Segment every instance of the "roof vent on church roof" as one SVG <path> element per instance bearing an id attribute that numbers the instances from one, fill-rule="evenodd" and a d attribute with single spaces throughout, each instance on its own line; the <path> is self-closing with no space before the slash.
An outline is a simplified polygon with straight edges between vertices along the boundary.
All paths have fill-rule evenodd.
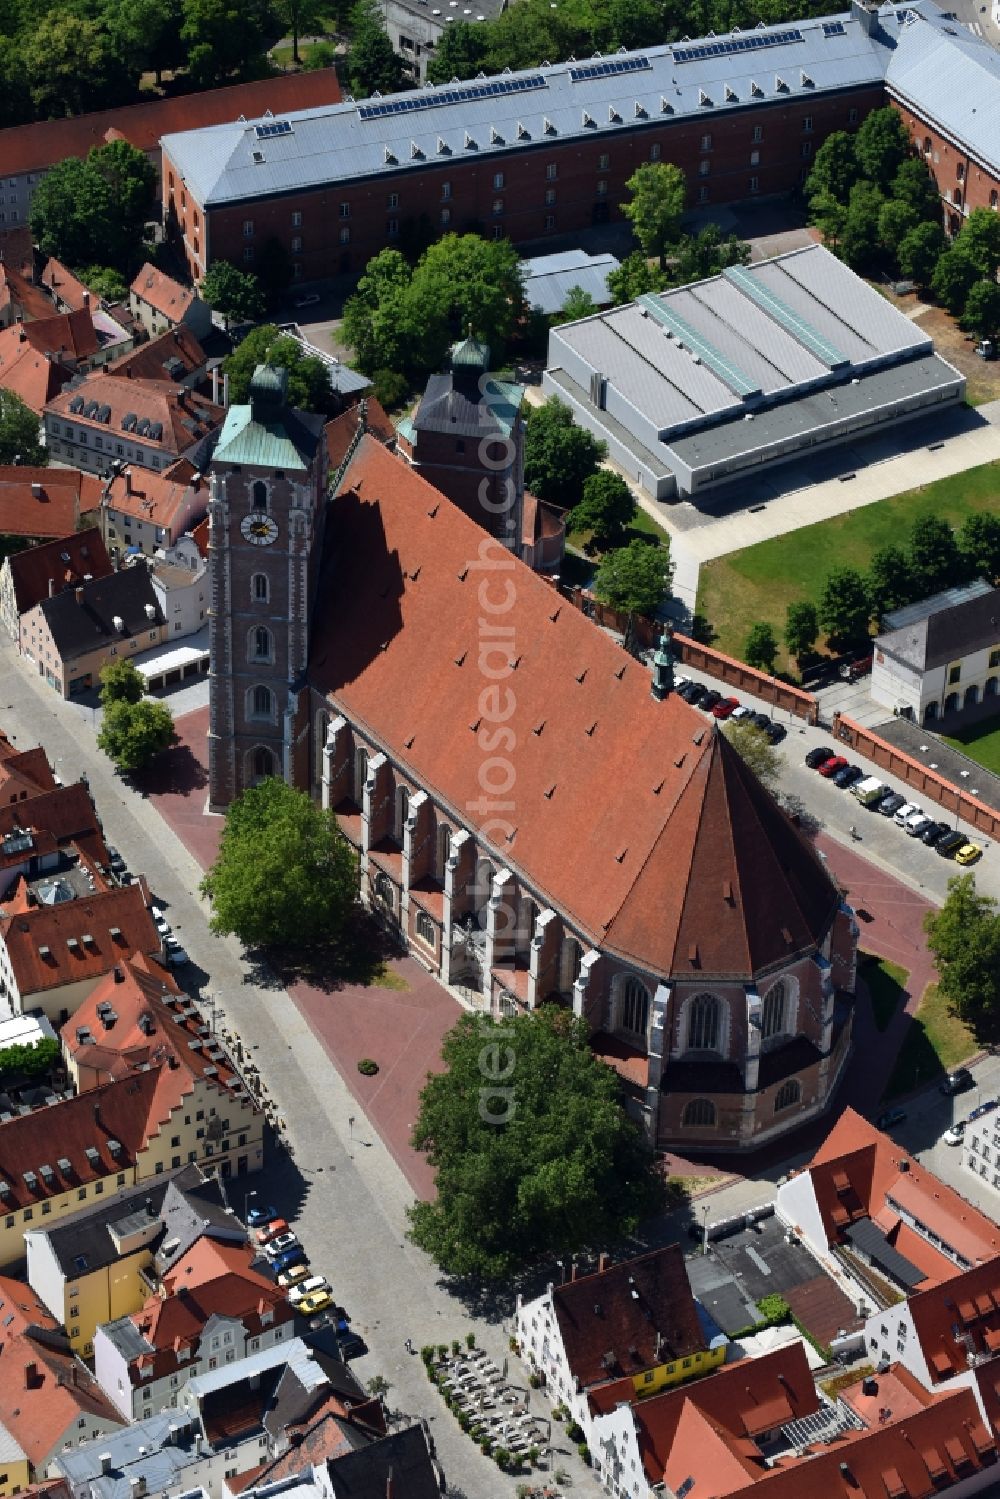
<path id="1" fill-rule="evenodd" d="M 261 364 L 255 368 L 250 384 L 250 404 L 254 421 L 265 423 L 280 413 L 286 405 L 288 381 L 287 372 L 284 368 Z"/>
<path id="2" fill-rule="evenodd" d="M 470 336 L 452 346 L 451 363 L 453 370 L 460 368 L 475 369 L 485 372 L 489 368 L 490 356 L 490 347 L 485 343 Z"/>

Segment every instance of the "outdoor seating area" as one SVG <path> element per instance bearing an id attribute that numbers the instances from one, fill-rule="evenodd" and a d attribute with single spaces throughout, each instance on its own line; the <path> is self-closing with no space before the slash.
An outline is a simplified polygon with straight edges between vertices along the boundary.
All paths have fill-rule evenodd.
<path id="1" fill-rule="evenodd" d="M 491 1357 L 483 1350 L 473 1347 L 460 1352 L 442 1353 L 428 1364 L 428 1370 L 463 1427 L 486 1451 L 499 1458 L 499 1454 L 508 1453 L 511 1467 L 538 1465 L 550 1445 L 551 1424 L 546 1416 L 533 1414 L 530 1409 L 530 1391 L 511 1385 Z M 548 1491 L 553 1499 L 560 1499 L 555 1489 Z"/>

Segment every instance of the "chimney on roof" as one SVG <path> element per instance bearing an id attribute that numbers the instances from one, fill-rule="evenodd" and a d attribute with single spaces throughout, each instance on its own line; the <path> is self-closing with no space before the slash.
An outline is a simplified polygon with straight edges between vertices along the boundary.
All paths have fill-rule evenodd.
<path id="1" fill-rule="evenodd" d="M 127 496 L 132 496 L 133 492 L 131 469 L 127 466 L 124 470 L 125 490 Z"/>
<path id="2" fill-rule="evenodd" d="M 90 293 L 88 290 L 84 290 L 83 295 L 83 303 L 84 307 L 89 307 L 90 303 Z"/>
<path id="3" fill-rule="evenodd" d="M 229 373 L 223 372 L 222 395 L 222 404 L 224 408 L 228 408 L 229 402 Z"/>
<path id="4" fill-rule="evenodd" d="M 104 1452 L 99 1455 L 100 1470 L 102 1475 L 107 1475 L 111 1472 L 112 1460 L 112 1456 L 109 1452 Z"/>
<path id="5" fill-rule="evenodd" d="M 132 1499 L 143 1499 L 146 1494 L 146 1478 L 142 1475 L 132 1475 L 129 1479 L 129 1483 Z"/>
<path id="6" fill-rule="evenodd" d="M 571 1261 L 570 1274 L 570 1279 L 571 1283 L 575 1281 L 577 1277 L 578 1269 L 576 1260 Z"/>
<path id="7" fill-rule="evenodd" d="M 651 690 L 654 699 L 661 702 L 674 690 L 674 670 L 675 660 L 672 647 L 673 643 L 673 627 L 668 623 L 663 629 L 658 646 L 653 658 L 653 674 Z"/>
<path id="8" fill-rule="evenodd" d="M 125 978 L 123 970 L 120 967 L 116 966 L 113 970 L 114 983 L 119 984 L 123 983 Z"/>
<path id="9" fill-rule="evenodd" d="M 75 598 L 77 605 L 82 605 L 84 601 L 84 588 L 80 586 L 75 587 Z"/>
<path id="10" fill-rule="evenodd" d="M 609 1259 L 609 1255 L 605 1252 L 601 1252 L 599 1256 L 598 1265 L 598 1273 L 604 1273 L 608 1267 Z"/>
<path id="11" fill-rule="evenodd" d="M 37 481 L 33 481 L 31 485 L 31 492 L 34 499 L 40 500 L 44 499 L 44 489 L 42 484 Z"/>
<path id="12" fill-rule="evenodd" d="M 876 1380 L 873 1376 L 869 1375 L 863 1378 L 862 1383 L 862 1394 L 868 1397 L 872 1397 L 878 1394 L 878 1384 Z"/>
<path id="13" fill-rule="evenodd" d="M 212 402 L 217 405 L 219 404 L 220 392 L 219 366 L 215 365 L 212 370 Z"/>

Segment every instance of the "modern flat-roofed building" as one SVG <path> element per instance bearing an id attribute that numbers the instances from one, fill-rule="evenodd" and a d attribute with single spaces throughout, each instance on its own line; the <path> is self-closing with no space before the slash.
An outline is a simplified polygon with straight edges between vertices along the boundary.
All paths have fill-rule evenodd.
<path id="1" fill-rule="evenodd" d="M 581 424 L 607 443 L 611 458 L 657 500 L 696 496 L 750 472 L 756 476 L 770 466 L 963 400 L 965 377 L 934 352 L 932 339 L 823 247 L 815 245 L 749 267 L 731 266 L 715 277 L 658 294 L 645 294 L 633 303 L 552 329 L 543 389 L 566 403 Z"/>

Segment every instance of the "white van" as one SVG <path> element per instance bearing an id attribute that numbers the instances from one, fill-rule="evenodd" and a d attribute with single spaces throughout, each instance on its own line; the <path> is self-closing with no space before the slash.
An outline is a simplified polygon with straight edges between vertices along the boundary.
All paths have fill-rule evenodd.
<path id="1" fill-rule="evenodd" d="M 872 805 L 888 792 L 889 788 L 876 777 L 872 776 L 857 782 L 851 789 L 851 793 L 866 807 Z"/>
<path id="2" fill-rule="evenodd" d="M 319 1291 L 330 1290 L 329 1283 L 323 1275 L 313 1275 L 289 1290 L 288 1300 L 291 1305 L 296 1305 L 306 1296 Z"/>

